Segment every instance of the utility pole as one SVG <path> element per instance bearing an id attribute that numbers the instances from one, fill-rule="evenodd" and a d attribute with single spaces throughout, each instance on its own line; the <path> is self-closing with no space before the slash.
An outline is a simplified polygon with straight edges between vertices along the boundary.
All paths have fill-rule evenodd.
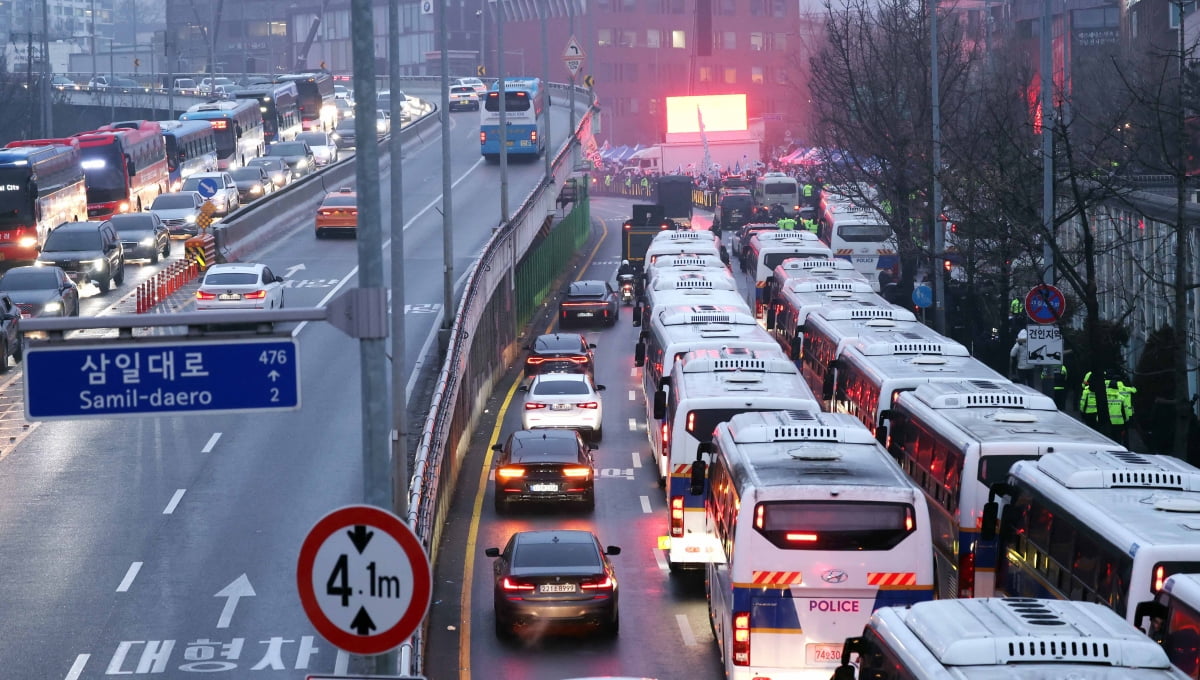
<path id="1" fill-rule="evenodd" d="M 931 263 L 934 286 L 934 313 L 935 329 L 942 334 L 946 334 L 945 299 L 945 271 L 944 267 L 945 235 L 941 217 L 942 209 L 942 190 L 940 182 L 941 162 L 939 37 L 938 32 L 938 4 L 935 0 L 930 2 L 931 50 L 931 80 L 932 100 L 931 104 L 932 132 L 932 188 L 931 197 L 933 258 Z"/>
<path id="2" fill-rule="evenodd" d="M 549 11 L 548 0 L 540 0 L 538 8 L 540 19 L 541 56 L 543 77 L 540 89 L 543 90 L 546 101 L 543 111 L 543 135 L 546 139 L 550 139 L 550 108 L 551 96 L 549 88 L 550 77 L 549 66 L 549 54 L 547 32 L 547 26 Z M 549 183 L 551 179 L 551 144 L 543 140 L 539 140 L 545 144 L 544 163 L 545 182 Z"/>
<path id="3" fill-rule="evenodd" d="M 437 13 L 440 48 L 440 69 L 441 107 L 440 112 L 442 163 L 442 214 L 443 286 L 443 347 L 447 347 L 454 319 L 452 315 L 454 295 L 452 190 L 450 130 L 448 38 L 447 23 L 447 3 L 438 3 Z"/>

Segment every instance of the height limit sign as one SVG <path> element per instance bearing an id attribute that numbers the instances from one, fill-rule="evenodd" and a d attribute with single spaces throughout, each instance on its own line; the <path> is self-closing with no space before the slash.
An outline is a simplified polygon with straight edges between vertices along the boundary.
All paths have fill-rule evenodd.
<path id="1" fill-rule="evenodd" d="M 412 530 L 395 515 L 373 506 L 347 506 L 331 512 L 315 524 L 301 546 L 297 571 L 297 587 L 304 610 L 319 633 L 340 649 L 357 655 L 377 655 L 396 648 L 416 631 L 427 612 L 430 603 L 432 578 L 428 557 Z"/>

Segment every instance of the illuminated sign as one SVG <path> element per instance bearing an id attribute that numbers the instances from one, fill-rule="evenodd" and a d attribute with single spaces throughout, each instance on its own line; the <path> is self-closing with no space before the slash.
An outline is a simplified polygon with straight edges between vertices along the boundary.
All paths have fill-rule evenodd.
<path id="1" fill-rule="evenodd" d="M 216 130 L 223 130 L 227 129 L 228 125 L 228 121 L 221 119 L 223 120 L 214 120 L 210 121 L 212 127 Z"/>
<path id="2" fill-rule="evenodd" d="M 81 163 L 81 167 L 86 170 L 87 169 L 96 169 L 105 167 L 106 163 L 103 159 L 94 159 L 90 160 L 83 160 Z"/>
<path id="3" fill-rule="evenodd" d="M 667 121 L 667 133 L 700 133 L 700 118 L 702 118 L 705 133 L 729 131 L 747 131 L 746 94 L 666 97 Z"/>
<path id="4" fill-rule="evenodd" d="M 0 184 L 0 191 L 18 191 L 22 188 L 18 185 L 14 184 Z"/>

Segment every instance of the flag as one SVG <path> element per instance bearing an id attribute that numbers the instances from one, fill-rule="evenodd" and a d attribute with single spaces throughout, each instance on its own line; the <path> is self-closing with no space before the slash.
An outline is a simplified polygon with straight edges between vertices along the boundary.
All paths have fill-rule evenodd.
<path id="1" fill-rule="evenodd" d="M 741 165 L 740 161 L 737 161 L 733 169 L 732 173 L 736 175 L 741 173 Z"/>
<path id="2" fill-rule="evenodd" d="M 675 175 L 683 174 L 683 168 L 682 164 L 679 164 L 676 169 L 674 173 Z"/>

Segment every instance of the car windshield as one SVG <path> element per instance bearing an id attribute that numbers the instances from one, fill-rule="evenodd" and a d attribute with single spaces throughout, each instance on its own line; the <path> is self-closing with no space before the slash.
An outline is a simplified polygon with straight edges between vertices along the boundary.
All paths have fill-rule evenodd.
<path id="1" fill-rule="evenodd" d="M 257 168 L 252 168 L 247 167 L 233 170 L 230 173 L 234 180 L 243 181 L 262 180 L 262 172 Z"/>
<path id="2" fill-rule="evenodd" d="M 549 462 L 572 463 L 579 462 L 579 450 L 577 442 L 573 439 L 561 438 L 554 438 L 545 440 L 537 439 L 530 441 L 515 440 L 511 448 L 511 461 L 515 463 L 532 463 Z"/>
<path id="3" fill-rule="evenodd" d="M 338 132 L 343 134 L 348 133 L 354 133 L 356 124 L 354 118 L 347 118 L 340 122 L 339 122 L 335 129 Z"/>
<path id="4" fill-rule="evenodd" d="M 255 159 L 247 163 L 247 167 L 261 167 L 270 170 L 279 170 L 279 162 L 273 159 Z"/>
<path id="5" fill-rule="evenodd" d="M 151 230 L 155 222 L 154 217 L 148 214 L 127 214 L 123 215 L 114 216 L 111 222 L 120 234 L 124 235 L 127 231 L 138 230 Z"/>
<path id="6" fill-rule="evenodd" d="M 142 228 L 127 228 L 119 231 L 120 236 L 123 241 L 137 241 L 153 235 L 151 230 Z"/>
<path id="7" fill-rule="evenodd" d="M 305 144 L 298 142 L 283 142 L 274 144 L 269 149 L 269 154 L 275 156 L 306 155 Z"/>
<path id="8" fill-rule="evenodd" d="M 12 270 L 0 277 L 0 290 L 5 291 L 51 289 L 57 286 L 57 277 L 54 271 L 42 268 L 30 268 L 28 269 Z"/>
<path id="9" fill-rule="evenodd" d="M 190 208 L 195 207 L 195 200 L 191 195 L 175 194 L 164 194 L 156 197 L 151 207 L 152 210 L 163 209 L 171 209 Z"/>
<path id="10" fill-rule="evenodd" d="M 254 272 L 214 272 L 209 274 L 205 277 L 203 285 L 208 286 L 239 285 L 256 284 L 259 280 L 258 274 Z"/>
<path id="11" fill-rule="evenodd" d="M 551 381 L 539 381 L 532 390 L 532 394 L 543 396 L 586 395 L 590 393 L 588 386 L 583 381 L 571 380 L 555 380 Z"/>
<path id="12" fill-rule="evenodd" d="M 61 229 L 57 229 L 51 233 L 47 239 L 45 247 L 45 251 L 77 251 L 100 250 L 101 246 L 99 231 L 95 230 L 82 231 Z"/>
<path id="13" fill-rule="evenodd" d="M 568 568 L 589 567 L 600 568 L 600 563 L 596 548 L 592 544 L 584 542 L 561 542 L 557 543 L 521 543 L 514 552 L 512 563 L 513 567 L 554 567 Z"/>
<path id="14" fill-rule="evenodd" d="M 467 86 L 454 86 L 451 90 L 452 93 L 456 93 L 471 94 L 475 92 L 474 88 Z"/>
<path id="15" fill-rule="evenodd" d="M 311 146 L 327 146 L 329 142 L 325 134 L 323 133 L 302 133 L 296 137 L 296 142 L 306 142 Z"/>

